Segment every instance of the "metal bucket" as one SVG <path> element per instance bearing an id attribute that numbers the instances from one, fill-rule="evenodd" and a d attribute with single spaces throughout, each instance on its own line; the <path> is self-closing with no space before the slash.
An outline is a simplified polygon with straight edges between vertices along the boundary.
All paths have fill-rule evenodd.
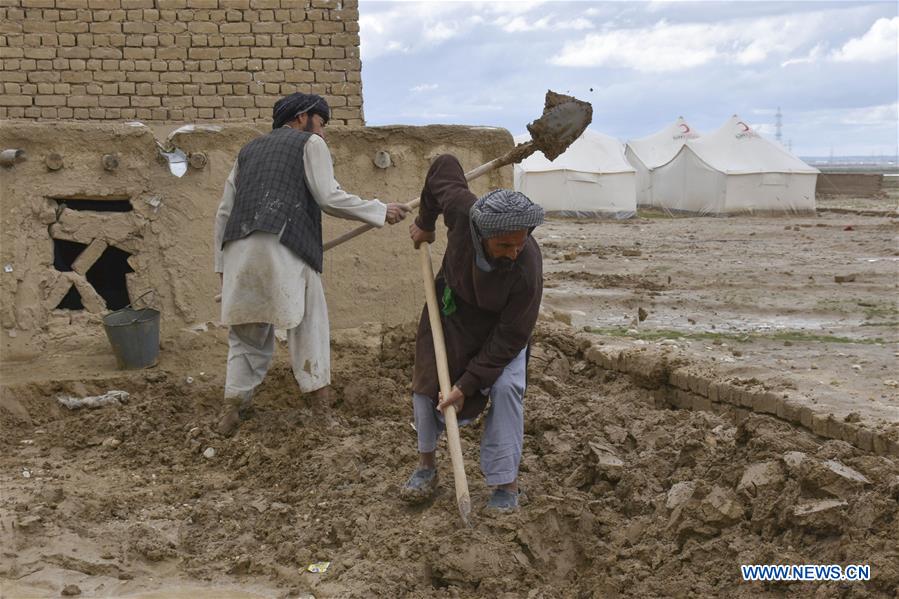
<path id="1" fill-rule="evenodd" d="M 119 369 L 139 369 L 157 365 L 159 350 L 160 312 L 150 308 L 135 310 L 129 306 L 111 313 L 103 317 L 104 328 L 113 350 Z"/>

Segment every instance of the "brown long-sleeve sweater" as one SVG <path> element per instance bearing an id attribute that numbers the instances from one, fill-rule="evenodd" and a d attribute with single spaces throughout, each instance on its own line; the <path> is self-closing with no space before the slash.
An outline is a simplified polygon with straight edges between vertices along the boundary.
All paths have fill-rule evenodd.
<path id="1" fill-rule="evenodd" d="M 530 235 L 510 271 L 483 271 L 475 264 L 475 253 L 469 221 L 469 210 L 477 199 L 469 189 L 461 166 L 455 156 L 443 155 L 436 159 L 429 170 L 421 196 L 420 212 L 415 224 L 424 231 L 434 231 L 438 215 L 442 214 L 448 230 L 448 243 L 441 267 L 436 276 L 438 304 L 447 285 L 452 291 L 457 310 L 448 316 L 441 314 L 451 381 L 464 392 L 467 399 L 459 418 L 472 418 L 485 408 L 486 399 L 479 391 L 491 386 L 510 362 L 528 343 L 537 319 L 542 295 L 542 257 L 538 243 Z M 419 322 L 413 379 L 413 391 L 437 399 L 439 388 L 435 356 L 427 307 L 425 305 Z"/>

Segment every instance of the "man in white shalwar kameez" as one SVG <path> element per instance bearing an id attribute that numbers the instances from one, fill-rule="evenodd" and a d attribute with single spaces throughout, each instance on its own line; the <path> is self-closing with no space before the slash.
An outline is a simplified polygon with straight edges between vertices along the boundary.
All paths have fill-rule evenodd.
<path id="1" fill-rule="evenodd" d="M 244 145 L 226 182 L 215 224 L 215 271 L 222 275 L 222 323 L 229 326 L 229 349 L 225 385 L 225 411 L 217 426 L 222 435 L 234 434 L 256 388 L 265 377 L 272 360 L 275 328 L 286 329 L 294 375 L 302 393 L 326 394 L 330 381 L 329 321 L 320 273 L 322 263 L 321 212 L 340 218 L 360 221 L 377 227 L 402 221 L 408 209 L 403 205 L 363 200 L 342 190 L 334 177 L 332 160 L 322 132 L 330 114 L 326 101 L 318 95 L 295 93 L 276 102 L 273 112 L 273 131 Z"/>

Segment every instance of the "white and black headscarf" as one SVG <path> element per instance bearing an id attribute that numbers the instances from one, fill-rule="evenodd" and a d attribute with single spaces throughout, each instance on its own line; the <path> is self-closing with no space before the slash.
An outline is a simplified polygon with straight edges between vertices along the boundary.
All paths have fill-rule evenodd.
<path id="1" fill-rule="evenodd" d="M 520 230 L 528 230 L 529 235 L 538 226 L 544 222 L 544 211 L 542 207 L 534 203 L 522 193 L 506 189 L 497 189 L 481 197 L 472 206 L 469 213 L 472 238 L 476 254 L 476 264 L 481 270 L 491 272 L 493 268 L 484 252 L 482 240 Z"/>

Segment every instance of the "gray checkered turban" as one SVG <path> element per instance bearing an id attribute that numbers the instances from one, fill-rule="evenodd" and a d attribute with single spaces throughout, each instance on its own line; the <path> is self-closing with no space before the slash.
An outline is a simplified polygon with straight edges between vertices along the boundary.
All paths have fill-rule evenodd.
<path id="1" fill-rule="evenodd" d="M 470 221 L 474 226 L 479 237 L 484 239 L 519 230 L 531 230 L 544 222 L 544 212 L 542 207 L 534 203 L 522 193 L 506 189 L 498 189 L 487 194 L 480 198 L 470 209 Z"/>
<path id="2" fill-rule="evenodd" d="M 532 230 L 544 222 L 544 212 L 542 207 L 534 203 L 522 193 L 506 189 L 498 189 L 487 194 L 475 202 L 470 209 L 470 225 L 477 267 L 484 271 L 491 272 L 493 268 L 482 247 L 482 240 L 518 230 Z"/>

